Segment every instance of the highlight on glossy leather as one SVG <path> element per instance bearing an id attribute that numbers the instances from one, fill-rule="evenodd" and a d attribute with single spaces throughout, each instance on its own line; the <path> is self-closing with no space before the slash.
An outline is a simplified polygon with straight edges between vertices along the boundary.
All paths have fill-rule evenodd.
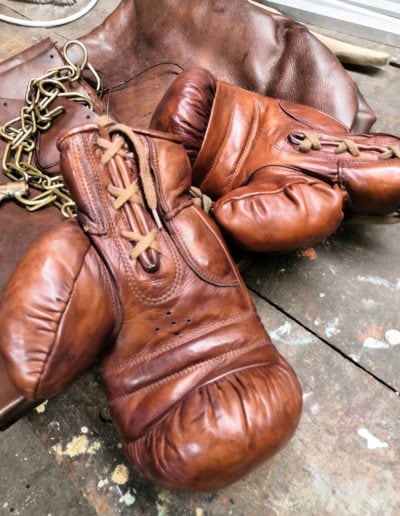
<path id="1" fill-rule="evenodd" d="M 98 124 L 79 127 L 62 135 L 59 140 L 63 174 L 78 205 L 78 218 L 90 240 L 109 270 L 118 295 L 122 324 L 112 349 L 102 360 L 101 373 L 113 417 L 127 455 L 144 476 L 168 488 L 188 490 L 212 490 L 232 482 L 278 451 L 292 435 L 298 423 L 302 406 L 301 388 L 292 369 L 276 350 L 257 316 L 255 308 L 214 222 L 195 204 L 188 192 L 190 187 L 190 166 L 184 149 L 165 134 L 134 130 L 105 120 Z"/>
<path id="2" fill-rule="evenodd" d="M 347 214 L 381 215 L 391 213 L 400 206 L 400 139 L 394 136 L 383 134 L 350 134 L 343 124 L 328 115 L 307 106 L 262 96 L 217 80 L 210 72 L 199 68 L 183 72 L 168 89 L 155 112 L 150 125 L 155 128 L 178 133 L 190 157 L 192 164 L 192 183 L 215 201 L 211 211 L 227 238 L 243 248 L 258 251 L 287 251 L 298 247 L 312 245 L 333 233 Z"/>
<path id="3" fill-rule="evenodd" d="M 8 372 L 14 384 L 27 399 L 43 400 L 58 393 L 64 389 L 93 364 L 98 354 L 104 350 L 116 324 L 113 292 L 104 266 L 75 220 L 68 220 L 57 225 L 33 243 L 17 265 L 6 286 L 0 301 L 0 351 L 4 357 Z"/>

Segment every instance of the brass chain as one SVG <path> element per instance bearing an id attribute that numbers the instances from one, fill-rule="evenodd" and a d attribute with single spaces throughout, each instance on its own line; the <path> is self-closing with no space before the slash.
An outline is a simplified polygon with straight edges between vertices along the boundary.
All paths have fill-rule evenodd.
<path id="1" fill-rule="evenodd" d="M 83 70 L 88 69 L 95 77 L 97 81 L 97 92 L 101 86 L 99 77 L 88 61 L 87 50 L 80 41 L 70 40 L 63 46 L 63 54 L 66 64 L 61 66 L 48 69 L 41 77 L 30 79 L 26 92 L 25 101 L 19 116 L 0 126 L 0 135 L 7 143 L 4 153 L 2 163 L 4 174 L 14 182 L 26 184 L 25 188 L 8 189 L 8 195 L 0 196 L 0 203 L 3 198 L 12 196 L 11 192 L 17 192 L 13 197 L 29 211 L 34 211 L 51 204 L 57 206 L 65 217 L 73 217 L 76 213 L 75 204 L 70 195 L 61 175 L 50 176 L 38 169 L 33 163 L 37 134 L 51 128 L 53 120 L 64 112 L 64 106 L 51 107 L 56 98 L 65 98 L 82 104 L 93 111 L 93 106 L 89 98 L 81 92 L 67 90 L 67 84 L 80 80 Z M 68 50 L 71 45 L 78 45 L 83 53 L 83 61 L 79 64 L 74 64 L 68 56 Z M 31 197 L 28 196 L 29 186 L 42 192 Z"/>

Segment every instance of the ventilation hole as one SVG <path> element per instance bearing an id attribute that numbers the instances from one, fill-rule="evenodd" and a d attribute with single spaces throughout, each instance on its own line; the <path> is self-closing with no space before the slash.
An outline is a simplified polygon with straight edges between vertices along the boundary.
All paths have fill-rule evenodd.
<path id="1" fill-rule="evenodd" d="M 50 54 L 50 58 L 53 59 L 54 57 L 54 55 L 52 54 Z"/>
<path id="2" fill-rule="evenodd" d="M 175 326 L 177 324 L 176 321 L 171 321 L 170 325 L 171 324 L 173 326 Z"/>
<path id="3" fill-rule="evenodd" d="M 88 116 L 87 114 L 86 119 L 90 119 L 91 118 L 89 114 Z"/>
<path id="4" fill-rule="evenodd" d="M 176 336 L 179 336 L 180 334 L 180 332 L 174 332 L 175 337 Z"/>
<path id="5" fill-rule="evenodd" d="M 169 317 L 170 316 L 172 315 L 172 311 L 167 311 L 165 315 Z"/>
<path id="6" fill-rule="evenodd" d="M 8 105 L 7 102 L 3 102 L 3 106 L 7 107 L 6 106 Z"/>
<path id="7" fill-rule="evenodd" d="M 160 327 L 158 327 L 154 328 L 155 333 L 156 332 L 159 332 L 160 331 Z"/>
<path id="8" fill-rule="evenodd" d="M 192 322 L 191 318 L 188 318 L 186 321 L 187 324 L 190 324 Z"/>

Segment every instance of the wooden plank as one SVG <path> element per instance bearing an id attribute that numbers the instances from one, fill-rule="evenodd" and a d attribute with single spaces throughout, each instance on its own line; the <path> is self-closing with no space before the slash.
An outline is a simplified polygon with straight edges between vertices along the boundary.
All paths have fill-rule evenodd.
<path id="1" fill-rule="evenodd" d="M 74 486 L 62 470 L 56 466 L 52 458 L 44 448 L 25 420 L 21 420 L 8 431 L 0 436 L 0 455 L 1 459 L 0 472 L 0 512 L 3 516 L 8 515 L 20 515 L 41 516 L 53 514 L 55 516 L 94 516 L 96 513 L 79 491 Z"/>
<path id="2" fill-rule="evenodd" d="M 288 314 L 328 343 L 340 350 L 396 390 L 400 391 L 400 382 L 398 372 L 400 364 L 400 314 L 398 309 L 400 293 L 400 254 L 397 243 L 400 230 L 399 226 L 377 226 L 350 225 L 341 227 L 335 235 L 311 249 L 276 257 L 261 255 L 246 259 L 242 264 L 242 273 L 247 283 L 253 290 Z"/>
<path id="3" fill-rule="evenodd" d="M 94 370 L 84 376 L 66 393 L 48 402 L 44 412 L 31 414 L 28 419 L 32 429 L 96 511 L 103 515 L 126 514 L 233 515 L 354 514 L 397 514 L 400 509 L 400 492 L 398 488 L 400 477 L 400 429 L 398 423 L 400 416 L 400 401 L 394 393 L 311 334 L 257 296 L 254 296 L 259 314 L 281 352 L 289 361 L 297 372 L 304 390 L 304 411 L 299 429 L 287 447 L 272 460 L 232 486 L 210 493 L 175 493 L 160 488 L 140 478 L 134 468 L 124 457 L 118 444 L 118 439 L 109 418 L 107 406 Z"/>
<path id="4" fill-rule="evenodd" d="M 310 330 L 398 391 L 400 387 L 398 371 L 400 366 L 400 314 L 398 310 L 400 298 L 400 250 L 398 245 L 400 230 L 399 225 L 342 225 L 334 235 L 314 248 L 281 256 L 246 256 L 242 266 L 244 276 L 248 285 L 266 299 L 285 311 Z M 398 96 L 399 68 L 388 66 L 382 69 L 354 68 L 349 71 L 378 116 L 373 131 L 400 134 L 400 106 L 393 101 Z M 331 36 L 338 37 L 348 42 L 388 52 L 392 55 L 399 56 L 400 50 L 325 30 Z"/>

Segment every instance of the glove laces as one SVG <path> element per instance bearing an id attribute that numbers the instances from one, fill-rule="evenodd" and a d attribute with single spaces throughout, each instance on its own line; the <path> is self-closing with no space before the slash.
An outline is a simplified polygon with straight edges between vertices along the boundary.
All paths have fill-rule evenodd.
<path id="1" fill-rule="evenodd" d="M 311 150 L 321 150 L 322 146 L 324 143 L 320 141 L 321 135 L 310 131 L 302 131 L 301 133 L 293 134 L 296 144 L 299 137 L 304 137 L 299 145 L 299 152 L 306 153 Z M 352 156 L 357 157 L 361 155 L 360 150 L 354 141 L 350 139 L 344 139 L 337 142 L 329 142 L 337 145 L 334 151 L 337 154 L 341 154 L 348 151 Z M 400 146 L 389 145 L 384 153 L 383 151 L 378 157 L 379 160 L 384 160 L 392 158 L 396 158 L 400 159 Z"/>
<path id="2" fill-rule="evenodd" d="M 106 129 L 109 134 L 120 133 L 110 140 L 106 138 L 98 137 L 97 144 L 105 151 L 101 160 L 102 165 L 106 164 L 117 155 L 125 159 L 130 156 L 124 149 L 125 139 L 119 135 L 122 134 L 131 142 L 137 156 L 138 164 L 138 172 L 141 180 L 145 201 L 152 214 L 158 228 L 162 228 L 162 224 L 157 211 L 157 197 L 155 187 L 151 173 L 148 159 L 144 148 L 139 138 L 132 129 L 125 125 L 117 123 L 111 118 L 107 116 L 103 116 L 96 122 L 102 127 Z M 136 244 L 129 255 L 131 259 L 136 259 L 149 248 L 161 254 L 161 250 L 156 238 L 158 233 L 157 229 L 153 229 L 144 235 L 134 231 L 121 230 L 120 234 L 122 237 Z M 127 203 L 135 203 L 144 207 L 143 199 L 140 193 L 136 182 L 132 182 L 125 188 L 111 184 L 107 185 L 107 191 L 115 198 L 113 206 L 116 211 L 121 208 Z"/>
<path id="3" fill-rule="evenodd" d="M 197 205 L 201 207 L 206 213 L 209 213 L 213 204 L 213 202 L 211 198 L 202 192 L 199 188 L 192 186 L 191 187 L 189 191 L 189 192 L 193 199 L 193 202 Z"/>

